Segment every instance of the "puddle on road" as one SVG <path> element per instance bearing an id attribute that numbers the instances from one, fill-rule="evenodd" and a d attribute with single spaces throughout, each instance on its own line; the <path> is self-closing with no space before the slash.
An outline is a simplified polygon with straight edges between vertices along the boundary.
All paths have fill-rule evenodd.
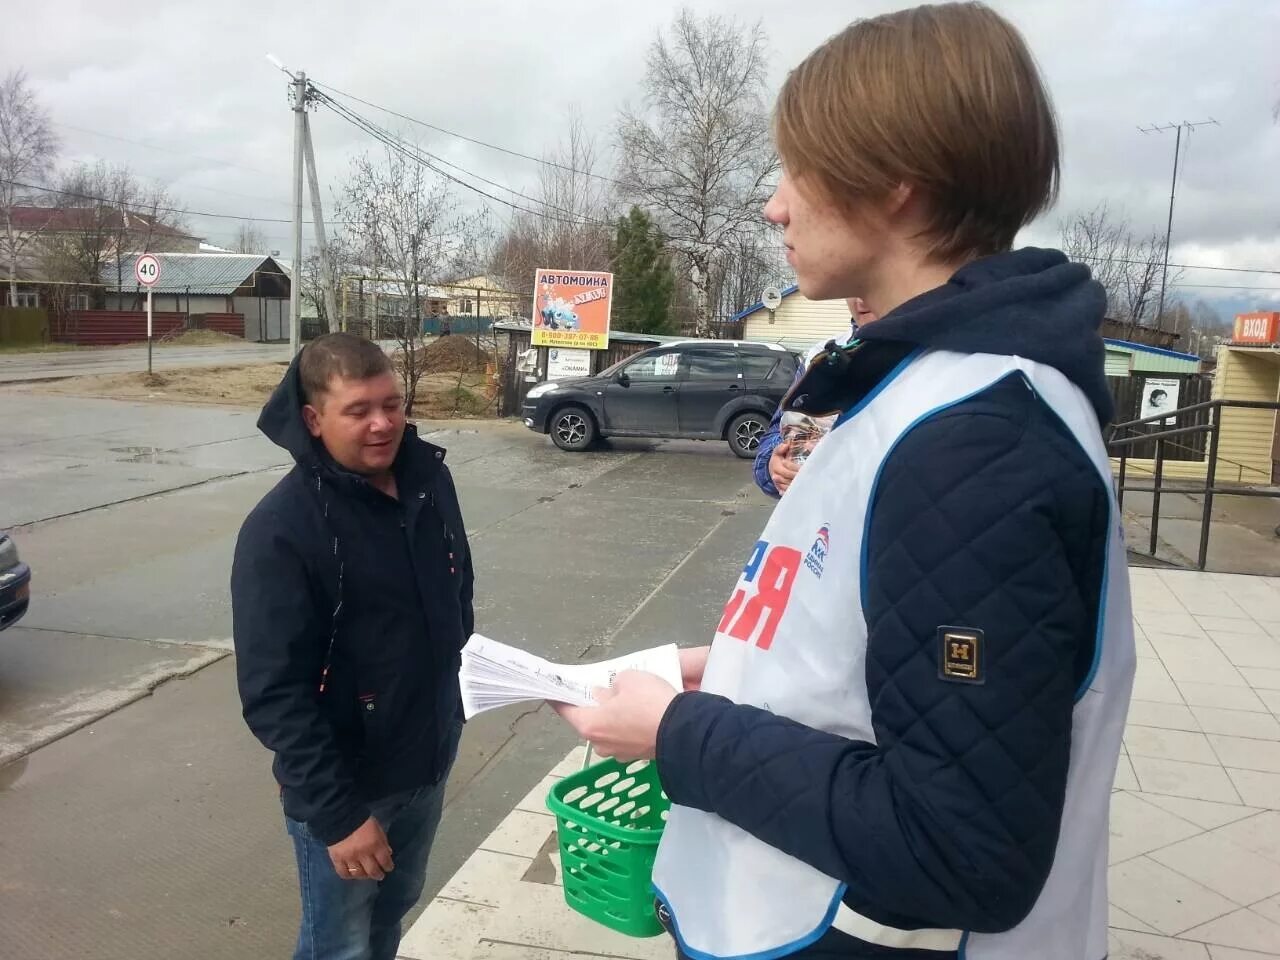
<path id="1" fill-rule="evenodd" d="M 179 452 L 151 446 L 128 446 L 124 447 L 110 448 L 110 452 L 127 455 L 116 458 L 118 462 L 129 463 L 164 465 L 185 465 L 183 460 L 177 457 Z"/>

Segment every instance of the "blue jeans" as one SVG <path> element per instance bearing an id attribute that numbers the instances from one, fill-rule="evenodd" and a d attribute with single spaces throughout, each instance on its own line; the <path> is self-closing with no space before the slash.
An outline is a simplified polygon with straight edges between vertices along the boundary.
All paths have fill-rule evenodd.
<path id="1" fill-rule="evenodd" d="M 314 836 L 305 824 L 286 817 L 286 825 L 294 845 L 301 891 L 302 919 L 293 960 L 395 960 L 401 936 L 401 920 L 421 897 L 431 845 L 441 818 L 447 776 L 439 784 L 397 794 L 371 804 L 372 814 L 387 834 L 395 867 L 382 881 L 344 879 L 335 872 L 325 844 Z"/>

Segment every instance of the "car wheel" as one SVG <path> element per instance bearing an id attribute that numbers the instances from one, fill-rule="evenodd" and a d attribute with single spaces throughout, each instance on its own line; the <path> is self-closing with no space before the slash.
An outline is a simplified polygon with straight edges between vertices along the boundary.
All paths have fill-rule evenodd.
<path id="1" fill-rule="evenodd" d="M 597 432 L 594 420 L 589 412 L 581 407 L 570 406 L 557 411 L 552 417 L 549 432 L 555 445 L 564 451 L 579 452 L 586 450 L 595 442 Z"/>
<path id="2" fill-rule="evenodd" d="M 752 412 L 743 414 L 735 418 L 729 425 L 727 437 L 730 448 L 739 457 L 745 459 L 753 459 L 759 447 L 761 439 L 767 430 L 769 418 L 762 414 Z"/>

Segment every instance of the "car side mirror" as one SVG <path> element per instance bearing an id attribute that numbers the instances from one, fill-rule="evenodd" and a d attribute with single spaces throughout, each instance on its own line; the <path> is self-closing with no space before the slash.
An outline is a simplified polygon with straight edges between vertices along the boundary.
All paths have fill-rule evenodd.
<path id="1" fill-rule="evenodd" d="M 619 385 L 625 387 L 629 387 L 631 383 L 631 377 L 624 371 L 620 371 L 617 375 L 616 379 Z"/>

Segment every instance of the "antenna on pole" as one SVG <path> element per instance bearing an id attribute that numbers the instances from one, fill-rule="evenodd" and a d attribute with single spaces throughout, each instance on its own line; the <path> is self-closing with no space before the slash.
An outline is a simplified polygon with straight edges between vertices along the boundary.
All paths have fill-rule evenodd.
<path id="1" fill-rule="evenodd" d="M 1220 126 L 1219 122 L 1211 117 L 1205 120 L 1162 124 L 1154 123 L 1146 127 L 1138 126 L 1139 132 L 1148 135 L 1176 131 L 1174 160 L 1164 251 L 1160 291 L 1156 319 L 1157 325 L 1161 324 L 1164 309 L 1169 261 L 1172 224 L 1177 182 L 1178 168 L 1183 130 L 1189 136 L 1196 128 L 1209 125 Z"/>

